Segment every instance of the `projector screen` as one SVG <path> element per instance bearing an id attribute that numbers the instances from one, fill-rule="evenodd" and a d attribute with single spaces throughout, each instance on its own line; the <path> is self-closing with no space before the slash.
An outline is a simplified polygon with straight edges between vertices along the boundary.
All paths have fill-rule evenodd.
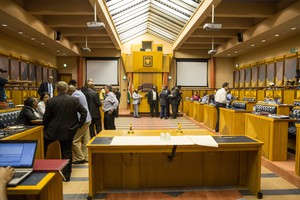
<path id="1" fill-rule="evenodd" d="M 118 77 L 118 61 L 119 60 L 116 59 L 112 60 L 87 60 L 86 63 L 86 71 L 87 79 L 93 79 L 95 85 L 107 85 L 105 84 L 113 85 L 117 85 L 119 84 Z"/>
<path id="2" fill-rule="evenodd" d="M 186 86 L 207 87 L 208 85 L 208 64 L 207 60 L 190 60 L 178 59 L 177 62 L 177 85 Z"/>

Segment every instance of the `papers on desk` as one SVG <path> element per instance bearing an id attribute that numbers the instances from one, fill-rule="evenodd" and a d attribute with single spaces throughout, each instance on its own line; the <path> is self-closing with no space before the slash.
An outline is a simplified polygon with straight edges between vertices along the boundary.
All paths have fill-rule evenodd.
<path id="1" fill-rule="evenodd" d="M 216 142 L 212 136 L 208 135 L 194 136 L 194 135 L 192 136 L 188 136 L 193 142 L 194 144 L 203 146 L 218 147 L 218 143 Z"/>
<path id="2" fill-rule="evenodd" d="M 197 145 L 214 147 L 218 147 L 218 143 L 214 140 L 212 136 L 208 135 L 203 135 L 205 136 L 170 136 L 169 138 L 162 140 L 161 137 L 157 136 L 115 136 L 112 141 L 110 145 L 119 146 L 127 146 L 125 145 L 132 146 L 155 145 Z"/>

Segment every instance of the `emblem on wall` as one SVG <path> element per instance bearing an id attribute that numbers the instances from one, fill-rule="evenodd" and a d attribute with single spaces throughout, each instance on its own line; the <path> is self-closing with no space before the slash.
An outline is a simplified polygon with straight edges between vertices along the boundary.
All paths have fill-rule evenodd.
<path id="1" fill-rule="evenodd" d="M 143 56 L 143 66 L 146 67 L 152 67 L 153 63 L 153 56 Z"/>

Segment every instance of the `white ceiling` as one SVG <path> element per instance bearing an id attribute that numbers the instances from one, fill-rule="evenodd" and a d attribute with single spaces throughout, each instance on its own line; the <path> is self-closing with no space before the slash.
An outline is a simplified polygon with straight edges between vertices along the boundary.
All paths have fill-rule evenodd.
<path id="1" fill-rule="evenodd" d="M 1 0 L 0 15 L 0 32 L 13 38 L 38 47 L 58 56 L 67 56 L 82 55 L 81 48 L 85 46 L 85 39 L 87 35 L 88 46 L 92 49 L 113 49 L 120 50 L 123 43 L 145 33 L 154 35 L 172 44 L 175 51 L 186 50 L 202 50 L 207 51 L 212 48 L 212 40 L 214 36 L 214 47 L 218 53 L 214 55 L 221 57 L 236 56 L 289 37 L 300 34 L 300 0 L 204 0 L 200 1 L 186 0 L 72 0 L 53 0 L 49 1 L 33 0 Z M 215 23 L 221 23 L 223 28 L 219 31 L 205 31 L 202 26 L 212 20 L 212 4 L 215 4 Z M 99 30 L 92 30 L 87 28 L 86 23 L 94 20 L 94 6 L 96 2 L 97 12 L 97 21 L 102 21 L 105 25 L 105 29 Z M 60 42 L 54 39 L 55 30 L 60 32 L 62 36 Z M 237 39 L 237 33 L 242 33 L 244 41 L 239 43 Z M 280 37 L 274 37 L 277 32 Z M 6 27 L 1 25 L 6 23 Z"/>

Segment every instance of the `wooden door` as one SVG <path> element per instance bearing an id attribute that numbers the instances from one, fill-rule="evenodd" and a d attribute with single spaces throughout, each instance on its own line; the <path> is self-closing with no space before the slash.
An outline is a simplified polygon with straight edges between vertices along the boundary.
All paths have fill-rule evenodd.
<path id="1" fill-rule="evenodd" d="M 60 73 L 62 74 L 58 74 L 58 81 L 64 81 L 68 84 L 71 79 L 72 81 L 72 74 L 70 73 L 71 74 L 65 73 Z"/>

